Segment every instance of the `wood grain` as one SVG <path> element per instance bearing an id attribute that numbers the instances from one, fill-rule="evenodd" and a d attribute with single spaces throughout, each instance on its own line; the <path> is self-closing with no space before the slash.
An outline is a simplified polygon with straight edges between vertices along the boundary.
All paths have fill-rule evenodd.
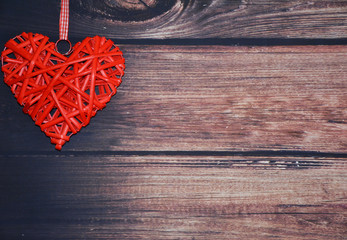
<path id="1" fill-rule="evenodd" d="M 61 155 L 9 156 L 0 162 L 0 173 L 1 191 L 8 193 L 0 196 L 1 224 L 0 236 L 7 236 L 2 239 L 331 239 L 342 239 L 346 238 L 347 188 L 345 182 L 347 177 L 345 159 L 333 158 L 319 158 L 314 159 L 298 157 L 285 158 L 281 157 L 231 156 L 175 156 L 97 155 L 59 154 Z M 299 166 L 305 158 L 308 163 L 321 162 L 327 165 L 306 169 Z M 296 161 L 296 167 L 284 167 L 282 161 Z M 257 163 L 263 166 L 257 168 Z"/>
<path id="2" fill-rule="evenodd" d="M 304 0 L 298 1 L 263 1 L 221 0 L 213 1 L 209 0 L 191 1 L 193 0 L 167 1 L 171 9 L 151 7 L 143 10 L 150 19 L 145 20 L 139 16 L 128 23 L 121 18 L 121 8 L 112 6 L 101 9 L 92 1 L 79 1 L 74 2 L 72 8 L 76 14 L 75 25 L 71 25 L 78 35 L 82 25 L 86 25 L 97 32 L 99 27 L 103 26 L 111 38 L 152 38 L 156 39 L 169 38 L 251 38 L 337 38 L 346 37 L 345 23 L 347 16 L 347 1 L 332 2 L 319 0 L 309 1 Z M 161 14 L 157 16 L 152 12 Z"/>
<path id="3" fill-rule="evenodd" d="M 84 0 L 70 0 L 71 9 L 69 37 L 81 40 L 87 36 L 98 35 L 120 39 L 175 39 L 238 38 L 254 38 L 263 39 L 277 38 L 282 39 L 286 38 L 293 39 L 303 38 L 314 39 L 338 39 L 347 37 L 347 0 L 336 1 L 316 0 L 277 1 L 261 0 L 252 1 L 244 0 L 204 0 L 134 1 L 102 0 L 98 1 Z M 59 1 L 57 0 L 47 2 L 42 0 L 28 1 L 12 0 L 14 1 L 0 1 L 0 25 L 1 39 L 4 41 L 17 35 L 24 31 L 36 32 L 47 35 L 53 38 L 58 38 Z"/>
<path id="4" fill-rule="evenodd" d="M 216 46 L 212 47 L 176 46 L 143 46 L 123 45 L 127 68 L 124 80 L 115 98 L 91 121 L 90 125 L 75 136 L 64 147 L 63 151 L 212 151 L 280 151 L 310 151 L 346 153 L 347 147 L 347 65 L 346 60 L 347 52 L 344 46 L 268 47 L 228 47 Z M 6 86 L 2 84 L 0 100 L 3 106 L 1 110 L 0 129 L 3 133 L 0 139 L 2 150 L 11 152 L 36 150 L 51 151 L 53 147 L 31 120 L 23 114 Z"/>

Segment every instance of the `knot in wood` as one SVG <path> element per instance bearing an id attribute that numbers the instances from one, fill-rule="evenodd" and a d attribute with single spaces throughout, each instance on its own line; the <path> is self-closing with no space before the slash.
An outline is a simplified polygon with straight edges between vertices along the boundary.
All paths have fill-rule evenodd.
<path id="1" fill-rule="evenodd" d="M 191 0 L 168 0 L 164 1 L 154 0 L 125 0 L 127 1 L 119 0 L 102 0 L 98 1 L 88 0 L 79 0 L 70 2 L 70 7 L 72 11 L 90 17 L 98 19 L 105 19 L 115 21 L 120 21 L 127 22 L 132 21 L 139 22 L 149 20 L 158 16 L 159 16 L 173 8 L 174 5 L 178 2 L 188 2 Z"/>

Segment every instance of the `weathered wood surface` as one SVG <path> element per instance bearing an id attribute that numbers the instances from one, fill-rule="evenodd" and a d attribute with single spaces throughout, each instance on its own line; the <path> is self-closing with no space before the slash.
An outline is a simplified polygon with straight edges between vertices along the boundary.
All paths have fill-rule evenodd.
<path id="1" fill-rule="evenodd" d="M 54 150 L 48 139 L 21 110 L 6 84 L 0 84 L 0 239 L 196 239 L 347 239 L 347 81 L 346 46 L 306 46 L 232 47 L 236 43 L 243 45 L 300 44 L 346 44 L 347 1 L 263 1 L 191 0 L 92 1 L 71 0 L 70 39 L 74 42 L 95 34 L 111 37 L 118 42 L 125 55 L 127 67 L 123 83 L 105 110 L 99 112 L 89 125 L 67 143 L 61 152 Z M 54 42 L 58 36 L 59 1 L 14 1 L 0 1 L 0 45 L 23 31 L 38 32 L 49 36 Z"/>
<path id="2" fill-rule="evenodd" d="M 347 67 L 345 61 L 347 53 L 344 46 L 239 47 L 213 46 L 150 46 L 122 45 L 127 61 L 126 75 L 117 95 L 94 119 L 59 152 L 21 110 L 6 85 L 0 85 L 1 119 L 0 184 L 0 236 L 5 239 L 278 239 L 345 239 L 347 222 L 346 111 Z"/>
<path id="3" fill-rule="evenodd" d="M 71 0 L 70 29 L 70 37 L 81 38 L 96 34 L 112 38 L 125 39 L 178 39 L 192 38 L 196 39 L 207 38 L 319 38 L 347 38 L 347 0 L 338 1 L 316 0 L 277 1 L 261 0 L 178 0 L 158 1 L 154 0 L 142 1 Z M 58 37 L 59 0 L 47 1 L 41 0 L 29 1 L 14 0 L 12 1 L 0 1 L 0 29 L 5 40 L 24 31 L 38 32 L 53 37 Z"/>
<path id="4" fill-rule="evenodd" d="M 234 151 L 280 150 L 296 151 L 347 152 L 347 61 L 347 51 L 344 46 L 268 47 L 249 47 L 195 46 L 143 46 L 123 45 L 127 68 L 124 80 L 116 96 L 108 105 L 106 109 L 100 112 L 92 120 L 90 125 L 75 136 L 64 147 L 63 151 Z M 51 151 L 53 146 L 28 117 L 23 114 L 6 86 L 2 84 L 0 100 L 2 104 L 0 124 L 2 149 L 6 151 Z"/>
<path id="5" fill-rule="evenodd" d="M 12 156 L 0 161 L 2 192 L 8 193 L 0 196 L 1 223 L 0 234 L 5 239 L 190 239 L 345 239 L 347 233 L 346 204 L 347 193 L 345 181 L 347 177 L 345 158 L 268 157 L 246 156 L 158 156 L 90 155 L 56 154 L 58 155 Z M 325 163 L 325 166 L 310 165 L 318 162 Z M 292 161 L 293 165 L 286 165 L 287 161 Z"/>

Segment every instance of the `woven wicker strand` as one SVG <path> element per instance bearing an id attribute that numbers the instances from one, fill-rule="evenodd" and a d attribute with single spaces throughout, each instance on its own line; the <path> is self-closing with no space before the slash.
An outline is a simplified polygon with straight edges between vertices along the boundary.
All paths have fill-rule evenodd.
<path id="1" fill-rule="evenodd" d="M 87 38 L 75 45 L 72 52 L 69 56 L 65 56 L 55 51 L 55 43 L 49 42 L 49 38 L 40 34 L 26 33 L 22 34 L 8 41 L 5 45 L 5 49 L 1 55 L 5 83 L 10 87 L 19 104 L 23 105 L 23 111 L 29 115 L 47 136 L 51 138 L 51 142 L 56 145 L 56 149 L 60 150 L 65 143 L 70 140 L 70 136 L 79 132 L 82 127 L 88 125 L 91 119 L 97 111 L 103 109 L 117 91 L 117 87 L 121 84 L 121 78 L 124 74 L 125 65 L 122 53 L 112 41 L 98 36 Z"/>

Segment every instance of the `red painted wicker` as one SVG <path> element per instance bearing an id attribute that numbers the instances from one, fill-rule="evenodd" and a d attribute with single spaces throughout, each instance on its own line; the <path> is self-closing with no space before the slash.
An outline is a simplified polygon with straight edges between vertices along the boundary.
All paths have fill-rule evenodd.
<path id="1" fill-rule="evenodd" d="M 122 53 L 112 41 L 98 36 L 92 38 L 88 37 L 74 46 L 69 56 L 65 56 L 55 51 L 55 43 L 49 41 L 48 37 L 39 34 L 23 33 L 7 42 L 1 56 L 5 83 L 9 85 L 19 104 L 23 106 L 23 111 L 29 115 L 47 136 L 51 138 L 51 142 L 56 145 L 56 149 L 60 150 L 65 143 L 84 126 L 88 125 L 92 116 L 99 110 L 105 107 L 110 98 L 115 94 L 123 76 L 125 67 Z"/>

